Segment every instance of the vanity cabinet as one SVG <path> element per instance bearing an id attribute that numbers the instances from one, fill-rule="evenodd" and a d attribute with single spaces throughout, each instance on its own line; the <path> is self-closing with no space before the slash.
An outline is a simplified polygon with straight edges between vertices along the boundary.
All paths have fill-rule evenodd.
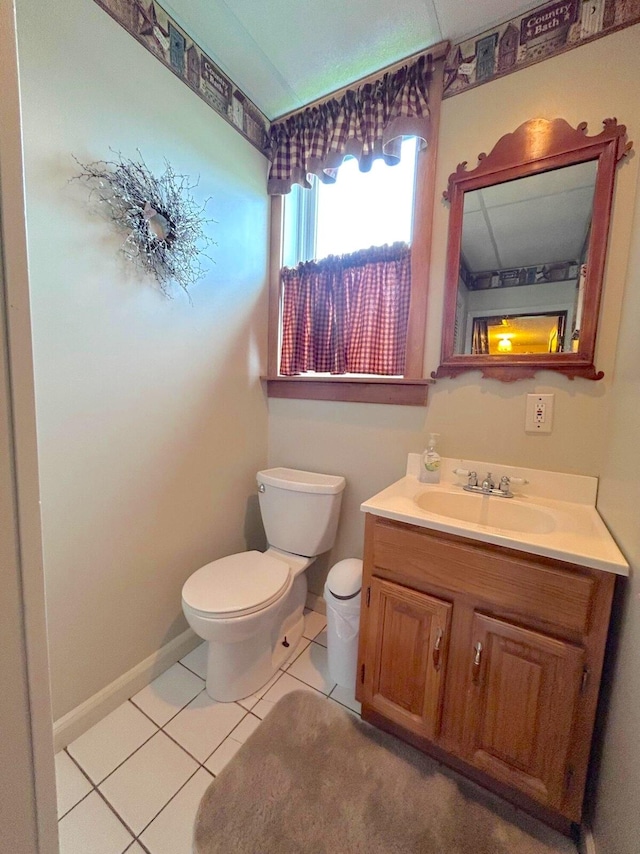
<path id="1" fill-rule="evenodd" d="M 467 687 L 468 699 L 464 754 L 475 766 L 544 802 L 561 806 L 568 777 L 571 728 L 577 709 L 584 667 L 584 649 L 543 634 L 525 629 L 517 625 L 476 613 L 473 622 L 474 655 Z"/>
<path id="2" fill-rule="evenodd" d="M 428 738 L 435 738 L 439 735 L 445 677 L 446 647 L 448 637 L 452 605 L 438 598 L 389 582 L 373 578 L 370 587 L 370 620 L 373 632 L 370 677 L 370 702 L 373 708 L 405 726 L 408 730 Z"/>
<path id="3" fill-rule="evenodd" d="M 580 821 L 615 575 L 367 514 L 357 696 L 363 706 L 363 719 L 389 730 L 564 831 Z"/>

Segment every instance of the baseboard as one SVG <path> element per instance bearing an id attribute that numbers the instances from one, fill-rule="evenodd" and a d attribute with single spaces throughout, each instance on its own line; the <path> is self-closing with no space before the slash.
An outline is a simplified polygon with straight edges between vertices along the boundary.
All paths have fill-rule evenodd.
<path id="1" fill-rule="evenodd" d="M 581 831 L 581 854 L 597 854 L 597 851 L 595 841 L 591 827 L 587 824 L 583 824 Z"/>
<path id="2" fill-rule="evenodd" d="M 322 614 L 326 615 L 326 602 L 322 597 L 312 593 L 308 591 L 306 599 L 306 607 L 310 609 L 318 612 Z"/>
<path id="3" fill-rule="evenodd" d="M 157 651 L 58 720 L 53 724 L 54 749 L 56 753 L 73 741 L 126 700 L 132 696 L 201 643 L 201 639 L 189 628 Z"/>

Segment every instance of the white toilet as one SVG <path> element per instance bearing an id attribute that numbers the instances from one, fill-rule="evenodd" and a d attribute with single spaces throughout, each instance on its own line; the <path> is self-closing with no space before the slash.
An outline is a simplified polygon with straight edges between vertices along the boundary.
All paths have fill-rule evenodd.
<path id="1" fill-rule="evenodd" d="M 273 468 L 257 473 L 260 509 L 269 546 L 266 552 L 251 551 L 232 555 L 213 561 L 196 571 L 185 583 L 182 592 L 182 605 L 185 616 L 194 632 L 209 643 L 206 686 L 207 693 L 215 700 L 232 701 L 249 696 L 264 685 L 293 652 L 303 632 L 303 613 L 307 591 L 306 569 L 318 555 L 328 551 L 334 544 L 345 478 L 283 468 Z"/>

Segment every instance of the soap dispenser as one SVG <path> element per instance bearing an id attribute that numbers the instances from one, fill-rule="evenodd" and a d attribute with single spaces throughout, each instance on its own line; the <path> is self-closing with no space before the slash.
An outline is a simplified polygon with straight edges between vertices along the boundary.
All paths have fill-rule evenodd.
<path id="1" fill-rule="evenodd" d="M 439 483 L 440 479 L 440 474 L 441 458 L 436 449 L 436 445 L 439 437 L 439 433 L 430 433 L 427 448 L 423 454 L 419 481 L 426 483 Z"/>

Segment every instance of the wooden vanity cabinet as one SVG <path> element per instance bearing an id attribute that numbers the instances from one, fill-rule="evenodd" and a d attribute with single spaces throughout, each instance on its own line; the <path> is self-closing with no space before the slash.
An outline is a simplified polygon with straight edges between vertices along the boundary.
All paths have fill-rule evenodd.
<path id="1" fill-rule="evenodd" d="M 615 575 L 369 515 L 366 521 L 364 572 L 357 695 L 363 706 L 363 718 L 396 734 L 566 832 L 580 820 Z"/>
<path id="2" fill-rule="evenodd" d="M 379 628 L 372 638 L 372 666 L 368 683 L 371 695 L 370 702 L 379 712 L 401 723 L 412 732 L 433 739 L 439 735 L 444 688 L 444 666 L 452 605 L 438 598 L 389 582 L 373 578 L 370 587 L 370 624 Z"/>

